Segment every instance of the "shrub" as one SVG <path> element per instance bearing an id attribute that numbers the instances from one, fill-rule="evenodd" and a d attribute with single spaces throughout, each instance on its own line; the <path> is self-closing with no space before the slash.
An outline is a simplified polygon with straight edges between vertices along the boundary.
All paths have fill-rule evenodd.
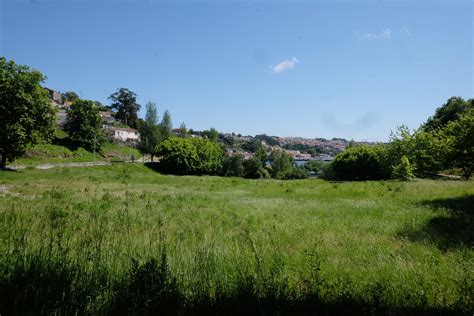
<path id="1" fill-rule="evenodd" d="M 159 169 L 167 173 L 182 175 L 202 175 L 206 174 L 211 175 L 218 174 L 222 168 L 223 152 L 218 144 L 205 139 L 193 138 L 186 138 L 170 137 L 159 145 L 157 150 L 157 154 L 160 158 L 159 165 Z"/>
<path id="2" fill-rule="evenodd" d="M 332 176 L 337 180 L 354 180 L 358 181 L 363 180 L 373 180 L 389 178 L 391 173 L 387 171 L 388 162 L 386 158 L 387 156 L 387 148 L 383 145 L 370 147 L 368 146 L 356 146 L 348 148 L 343 152 L 337 155 L 332 164 Z"/>
<path id="3" fill-rule="evenodd" d="M 395 180 L 396 179 L 404 181 L 408 181 L 414 177 L 413 171 L 413 167 L 410 162 L 408 158 L 406 156 L 402 156 L 400 160 L 399 164 L 396 165 L 392 167 L 392 176 Z"/>
<path id="4" fill-rule="evenodd" d="M 244 178 L 255 179 L 265 178 L 264 179 L 270 178 L 270 174 L 268 172 L 263 166 L 261 161 L 257 158 L 251 158 L 253 159 L 245 160 L 243 161 L 244 173 Z"/>
<path id="5" fill-rule="evenodd" d="M 276 151 L 272 151 L 270 158 L 271 164 L 270 172 L 272 176 L 276 178 L 279 173 L 282 173 L 290 170 L 295 167 L 293 165 L 293 160 L 291 156 L 283 151 L 279 150 L 274 150 Z"/>
<path id="6" fill-rule="evenodd" d="M 235 155 L 233 156 L 228 156 L 224 158 L 223 162 L 222 173 L 220 173 L 224 176 L 227 176 L 242 177 L 245 175 L 245 171 L 243 163 L 244 161 L 243 156 L 239 155 Z"/>
<path id="7" fill-rule="evenodd" d="M 388 147 L 390 164 L 393 166 L 398 164 L 403 155 L 407 157 L 413 166 L 413 171 L 419 176 L 436 172 L 441 168 L 442 159 L 441 157 L 444 150 L 441 149 L 440 135 L 436 131 L 426 132 L 421 128 L 415 131 L 411 131 L 405 126 L 400 126 L 397 131 L 390 136 L 391 141 Z"/>
<path id="8" fill-rule="evenodd" d="M 308 178 L 308 170 L 301 168 L 293 167 L 277 174 L 277 178 L 280 179 L 284 180 L 299 179 L 304 179 Z"/>

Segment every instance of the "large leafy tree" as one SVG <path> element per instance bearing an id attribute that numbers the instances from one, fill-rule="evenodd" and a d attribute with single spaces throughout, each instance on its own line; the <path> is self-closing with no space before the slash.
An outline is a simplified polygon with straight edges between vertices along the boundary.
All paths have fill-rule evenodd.
<path id="1" fill-rule="evenodd" d="M 7 161 L 11 161 L 25 152 L 27 146 L 52 137 L 56 120 L 55 109 L 52 104 L 45 89 L 41 87 L 40 83 L 44 81 L 45 77 L 41 72 L 22 65 L 18 65 L 13 61 L 8 61 L 4 58 L 0 56 L 0 168 L 4 169 L 6 165 Z"/>
<path id="2" fill-rule="evenodd" d="M 276 150 L 272 151 L 270 156 L 271 166 L 271 170 L 270 172 L 273 177 L 278 177 L 280 173 L 282 173 L 289 170 L 293 168 L 293 159 L 290 155 L 285 152 L 281 150 Z"/>
<path id="3" fill-rule="evenodd" d="M 152 102 L 148 102 L 146 105 L 146 111 L 145 120 L 140 124 L 139 129 L 140 137 L 141 141 L 140 142 L 141 150 L 145 153 L 151 155 L 151 162 L 156 153 L 156 148 L 160 141 L 160 129 L 158 123 L 158 116 L 157 111 L 156 104 Z"/>
<path id="4" fill-rule="evenodd" d="M 115 118 L 119 120 L 124 124 L 129 126 L 133 128 L 137 128 L 138 112 L 141 106 L 137 102 L 135 93 L 126 88 L 121 88 L 114 93 L 109 96 L 109 98 L 111 101 L 111 108 L 117 111 Z"/>
<path id="5" fill-rule="evenodd" d="M 446 164 L 449 167 L 455 167 L 461 169 L 464 178 L 469 179 L 474 169 L 474 109 L 471 109 L 464 114 L 457 120 L 450 122 L 443 131 L 445 148 L 444 152 Z"/>
<path id="6" fill-rule="evenodd" d="M 423 129 L 426 131 L 432 131 L 441 129 L 445 127 L 448 123 L 457 119 L 462 115 L 470 108 L 472 108 L 472 100 L 465 101 L 462 97 L 451 97 L 447 102 L 437 109 L 434 115 L 428 118 L 427 122 L 424 124 Z"/>
<path id="7" fill-rule="evenodd" d="M 441 167 L 442 159 L 441 155 L 442 151 L 440 147 L 440 136 L 438 130 L 427 131 L 423 128 L 413 131 L 412 131 L 403 125 L 398 128 L 396 132 L 391 134 L 390 139 L 390 143 L 388 147 L 388 159 L 392 165 L 399 164 L 402 157 L 406 156 L 413 165 L 416 176 L 423 176 L 432 173 L 436 173 Z"/>
<path id="8" fill-rule="evenodd" d="M 65 125 L 65 129 L 69 134 L 70 138 L 79 146 L 84 148 L 90 151 L 95 150 L 99 150 L 104 140 L 101 129 L 101 119 L 99 113 L 99 108 L 94 101 L 86 100 L 76 100 L 71 106 L 68 111 L 67 120 Z"/>

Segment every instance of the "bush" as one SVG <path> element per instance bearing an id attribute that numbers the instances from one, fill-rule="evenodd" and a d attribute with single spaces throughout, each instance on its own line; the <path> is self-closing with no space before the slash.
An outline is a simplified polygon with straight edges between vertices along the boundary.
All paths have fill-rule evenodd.
<path id="1" fill-rule="evenodd" d="M 245 160 L 243 161 L 244 171 L 244 176 L 245 178 L 254 179 L 258 179 L 262 178 L 265 179 L 270 178 L 270 174 L 268 172 L 263 166 L 261 160 L 257 158 L 251 158 L 253 159 Z"/>
<path id="2" fill-rule="evenodd" d="M 413 178 L 414 178 L 413 170 L 413 166 L 411 164 L 409 160 L 406 156 L 402 156 L 401 160 L 400 158 L 400 163 L 392 167 L 393 168 L 392 173 L 392 178 L 404 181 L 407 181 Z"/>
<path id="3" fill-rule="evenodd" d="M 222 150 L 218 144 L 205 139 L 193 138 L 186 138 L 170 137 L 158 146 L 157 154 L 160 158 L 159 165 L 160 170 L 167 173 L 182 175 L 205 175 L 203 174 L 213 175 L 217 174 L 221 171 L 224 154 Z"/>
<path id="4" fill-rule="evenodd" d="M 375 180 L 389 178 L 391 172 L 388 172 L 387 149 L 384 145 L 370 147 L 368 146 L 356 146 L 348 148 L 343 152 L 337 155 L 332 164 L 331 173 L 335 180 L 354 180 L 358 181 L 363 180 Z"/>
<path id="5" fill-rule="evenodd" d="M 242 155 L 235 155 L 233 156 L 228 156 L 224 158 L 223 162 L 222 173 L 220 173 L 224 176 L 242 177 L 245 175 L 245 171 L 243 163 L 244 159 Z"/>
<path id="6" fill-rule="evenodd" d="M 270 157 L 271 165 L 270 172 L 273 177 L 277 178 L 280 173 L 286 172 L 294 168 L 293 163 L 293 159 L 290 155 L 283 151 L 279 150 L 273 150 Z"/>
<path id="7" fill-rule="evenodd" d="M 435 173 L 441 168 L 442 160 L 442 154 L 444 151 L 441 147 L 440 136 L 435 132 L 426 132 L 421 128 L 415 131 L 410 131 L 405 125 L 398 128 L 397 133 L 392 133 L 391 137 L 391 141 L 388 147 L 389 155 L 390 165 L 394 166 L 399 164 L 400 160 L 403 156 L 407 157 L 413 166 L 413 170 L 417 176 L 423 176 L 427 174 Z"/>
<path id="8" fill-rule="evenodd" d="M 308 178 L 308 170 L 301 168 L 293 167 L 277 174 L 277 178 L 283 180 L 300 179 L 304 179 Z"/>

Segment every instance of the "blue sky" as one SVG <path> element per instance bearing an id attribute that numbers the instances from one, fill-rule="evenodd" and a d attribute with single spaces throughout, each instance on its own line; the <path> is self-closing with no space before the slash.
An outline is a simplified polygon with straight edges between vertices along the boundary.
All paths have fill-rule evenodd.
<path id="1" fill-rule="evenodd" d="M 254 135 L 262 133 L 281 136 L 326 137 L 341 137 L 358 140 L 387 140 L 391 130 L 402 124 L 415 128 L 451 96 L 473 97 L 473 5 L 471 1 L 242 1 L 94 1 L 0 0 L 0 55 L 40 70 L 48 77 L 45 85 L 60 91 L 74 90 L 84 98 L 108 103 L 107 97 L 119 87 L 125 87 L 137 93 L 143 116 L 145 104 L 149 101 L 157 102 L 160 113 L 167 108 L 171 112 L 174 125 L 179 126 L 181 122 L 196 130 L 214 127 L 220 131 Z"/>

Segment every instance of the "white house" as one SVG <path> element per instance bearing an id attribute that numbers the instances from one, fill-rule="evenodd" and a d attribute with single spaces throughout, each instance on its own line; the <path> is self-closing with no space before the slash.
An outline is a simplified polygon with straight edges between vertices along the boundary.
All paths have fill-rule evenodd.
<path id="1" fill-rule="evenodd" d="M 140 136 L 137 130 L 130 128 L 120 128 L 114 127 L 113 129 L 112 127 L 113 135 L 114 139 L 125 142 L 130 142 L 135 143 L 139 141 L 140 137 Z"/>

